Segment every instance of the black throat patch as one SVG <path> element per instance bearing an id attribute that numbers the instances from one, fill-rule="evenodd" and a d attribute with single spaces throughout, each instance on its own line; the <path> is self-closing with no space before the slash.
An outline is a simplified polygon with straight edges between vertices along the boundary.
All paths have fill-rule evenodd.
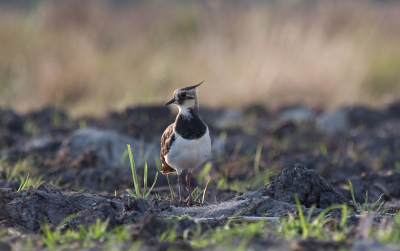
<path id="1" fill-rule="evenodd" d="M 200 138 L 206 133 L 207 127 L 206 125 L 196 113 L 191 109 L 189 109 L 189 110 L 191 117 L 184 117 L 183 115 L 179 114 L 176 120 L 175 125 L 175 132 L 177 133 L 185 139 L 191 140 Z"/>

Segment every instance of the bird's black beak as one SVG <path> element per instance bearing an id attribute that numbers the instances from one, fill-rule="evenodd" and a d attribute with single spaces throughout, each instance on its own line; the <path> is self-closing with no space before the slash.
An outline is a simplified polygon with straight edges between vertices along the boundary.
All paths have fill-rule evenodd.
<path id="1" fill-rule="evenodd" d="M 173 99 L 172 99 L 166 103 L 165 104 L 164 106 L 167 106 L 174 103 L 175 101 L 174 97 Z"/>

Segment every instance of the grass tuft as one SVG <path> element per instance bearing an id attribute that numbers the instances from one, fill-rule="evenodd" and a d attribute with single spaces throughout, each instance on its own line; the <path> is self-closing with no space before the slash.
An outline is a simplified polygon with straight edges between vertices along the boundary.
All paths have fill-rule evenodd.
<path id="1" fill-rule="evenodd" d="M 141 196 L 139 185 L 137 180 L 137 176 L 134 159 L 133 158 L 130 145 L 129 144 L 127 145 L 130 162 L 133 179 L 134 186 L 135 190 L 134 194 L 130 189 L 126 189 L 126 190 L 132 197 L 139 198 L 146 198 L 154 187 L 156 183 L 158 175 L 158 171 L 156 174 L 153 184 L 147 193 L 146 194 L 147 184 L 147 163 L 145 163 L 144 174 L 144 184 L 143 193 Z"/>
<path id="2" fill-rule="evenodd" d="M 20 177 L 21 181 L 21 183 L 18 189 L 18 193 L 19 191 L 24 189 L 28 181 L 29 177 L 29 172 L 25 181 L 24 181 L 22 177 Z"/>
<path id="3" fill-rule="evenodd" d="M 378 200 L 377 200 L 371 205 L 368 204 L 368 191 L 366 191 L 366 195 L 364 204 L 362 205 L 355 200 L 354 192 L 352 184 L 350 180 L 349 179 L 350 190 L 353 202 L 356 208 L 359 213 L 369 212 L 373 212 L 379 214 L 384 213 L 384 210 L 382 210 L 382 207 L 385 202 L 386 201 L 383 201 L 379 204 L 378 204 L 384 194 L 381 195 Z"/>
<path id="4" fill-rule="evenodd" d="M 299 217 L 295 218 L 292 216 L 287 219 L 282 219 L 281 225 L 278 228 L 278 233 L 286 238 L 290 238 L 299 237 L 304 238 L 315 237 L 319 239 L 333 239 L 337 241 L 343 240 L 348 230 L 344 228 L 347 224 L 347 205 L 336 205 L 329 207 L 321 212 L 315 217 L 312 220 L 312 214 L 315 209 L 315 206 L 312 206 L 309 211 L 307 217 L 305 217 L 298 198 L 296 195 L 295 199 L 298 210 Z M 336 209 L 342 209 L 342 217 L 339 225 L 345 230 L 343 232 L 335 231 L 329 231 L 324 228 L 325 224 L 330 221 L 327 213 Z"/>
<path id="5" fill-rule="evenodd" d="M 116 245 L 114 244 L 130 240 L 130 235 L 128 229 L 122 226 L 111 229 L 109 227 L 109 219 L 103 222 L 99 219 L 97 219 L 96 223 L 88 226 L 79 225 L 76 232 L 71 229 L 62 230 L 64 224 L 77 215 L 75 214 L 67 217 L 52 231 L 50 224 L 46 223 L 40 225 L 44 235 L 41 239 L 42 244 L 51 250 L 61 250 L 68 249 L 72 243 L 76 246 L 80 248 L 91 246 L 95 241 L 103 244 L 106 250 L 115 250 L 110 248 Z"/>

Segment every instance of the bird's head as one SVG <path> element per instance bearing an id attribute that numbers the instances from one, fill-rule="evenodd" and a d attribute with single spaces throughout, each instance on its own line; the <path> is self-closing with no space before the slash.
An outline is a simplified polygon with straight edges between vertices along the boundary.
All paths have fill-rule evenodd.
<path id="1" fill-rule="evenodd" d="M 166 106 L 172 104 L 176 104 L 179 108 L 181 112 L 186 111 L 190 108 L 196 111 L 198 110 L 197 89 L 197 87 L 201 85 L 204 81 L 202 81 L 202 82 L 196 85 L 178 89 L 174 91 L 174 98 L 169 101 L 164 105 Z"/>

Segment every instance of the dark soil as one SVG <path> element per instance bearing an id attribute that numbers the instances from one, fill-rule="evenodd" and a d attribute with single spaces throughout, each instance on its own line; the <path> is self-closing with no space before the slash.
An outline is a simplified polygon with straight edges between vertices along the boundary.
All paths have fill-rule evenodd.
<path id="1" fill-rule="evenodd" d="M 188 215 L 195 218 L 216 218 L 234 216 L 283 216 L 289 214 L 297 213 L 297 206 L 292 203 L 287 203 L 282 198 L 266 196 L 263 192 L 268 194 L 270 187 L 247 193 L 225 202 L 219 202 L 203 206 L 189 207 L 176 202 L 172 202 L 165 200 L 159 200 L 152 196 L 147 198 L 134 198 L 127 196 L 115 196 L 108 194 L 93 194 L 82 192 L 75 192 L 67 190 L 60 190 L 53 185 L 42 182 L 37 189 L 32 187 L 26 190 L 19 192 L 9 188 L 0 188 L 0 220 L 11 221 L 16 224 L 31 232 L 37 232 L 40 228 L 40 223 L 47 222 L 56 226 L 64 219 L 73 214 L 77 215 L 67 222 L 70 227 L 75 228 L 80 225 L 94 224 L 98 218 L 104 221 L 108 218 L 110 227 L 123 224 L 134 223 L 139 223 L 143 216 L 149 212 L 163 218 Z M 299 187 L 299 194 L 306 194 L 307 185 L 301 188 L 301 182 L 307 181 L 309 185 L 317 187 L 321 181 L 327 183 L 321 178 L 311 179 L 306 175 L 309 171 L 303 166 L 300 180 L 289 182 Z M 320 199 L 315 196 L 310 196 L 307 202 L 315 205 Z M 294 192 L 288 189 L 283 198 L 294 197 Z M 290 183 L 282 182 L 285 187 Z M 331 190 L 324 193 L 335 192 Z M 337 203 L 335 200 L 332 204 Z"/>
<path id="2" fill-rule="evenodd" d="M 296 164 L 294 168 L 285 168 L 277 175 L 275 180 L 269 185 L 261 190 L 264 196 L 268 196 L 276 200 L 285 202 L 295 204 L 295 195 L 297 195 L 299 202 L 307 207 L 314 205 L 321 208 L 326 208 L 335 204 L 347 204 L 347 199 L 342 194 L 334 190 L 332 186 L 314 172 L 309 170 L 303 164 Z"/>
<path id="3" fill-rule="evenodd" d="M 400 198 L 400 102 L 380 109 L 373 109 L 361 106 L 344 108 L 332 113 L 312 110 L 302 106 L 289 107 L 273 112 L 260 105 L 248 107 L 241 112 L 222 110 L 201 109 L 201 116 L 209 126 L 213 146 L 211 159 L 212 168 L 203 180 L 197 180 L 201 167 L 192 177 L 192 186 L 203 190 L 207 181 L 211 177 L 203 206 L 188 207 L 171 200 L 169 183 L 176 193 L 176 175 L 159 175 L 154 189 L 147 199 L 136 199 L 129 196 L 124 189 L 134 189 L 128 158 L 122 158 L 127 144 L 131 145 L 138 173 L 138 180 L 142 188 L 144 180 L 143 173 L 144 163 L 148 163 L 148 184 L 152 184 L 157 170 L 160 138 L 164 129 L 173 122 L 176 114 L 162 106 L 129 108 L 121 112 L 111 112 L 100 118 L 86 117 L 70 119 L 65 111 L 48 108 L 22 115 L 9 110 L 0 110 L 0 156 L 3 160 L 0 169 L 0 228 L 16 227 L 31 233 L 38 232 L 43 221 L 57 226 L 66 216 L 77 214 L 64 226 L 72 228 L 96 222 L 97 219 L 110 220 L 110 226 L 135 224 L 139 231 L 131 238 L 146 239 L 147 248 L 167 249 L 171 246 L 151 240 L 155 237 L 152 228 L 162 229 L 171 223 L 163 218 L 187 215 L 198 218 L 223 218 L 235 215 L 250 216 L 285 216 L 298 213 L 295 203 L 296 194 L 305 213 L 313 204 L 317 207 L 314 214 L 334 204 L 351 204 L 348 180 L 352 181 L 356 200 L 363 202 L 367 190 L 369 203 L 382 196 L 394 214 L 398 208 L 395 204 Z M 280 244 L 296 246 L 295 251 L 315 245 L 320 247 L 329 246 L 324 250 L 339 250 L 347 245 L 309 240 L 303 242 Z M 47 182 L 16 192 L 21 183 L 18 176 L 25 177 L 28 172 L 32 180 L 38 177 Z M 196 228 L 192 220 L 176 222 L 179 235 L 185 228 Z M 250 245 L 281 245 L 272 240 L 258 240 Z M 203 229 L 216 227 L 224 221 L 204 224 Z M 190 249 L 184 241 L 178 243 L 173 248 Z M 261 158 L 256 162 L 256 149 L 261 146 Z M 254 169 L 255 162 L 259 163 L 258 170 Z M 57 186 L 50 184 L 58 181 Z"/>

